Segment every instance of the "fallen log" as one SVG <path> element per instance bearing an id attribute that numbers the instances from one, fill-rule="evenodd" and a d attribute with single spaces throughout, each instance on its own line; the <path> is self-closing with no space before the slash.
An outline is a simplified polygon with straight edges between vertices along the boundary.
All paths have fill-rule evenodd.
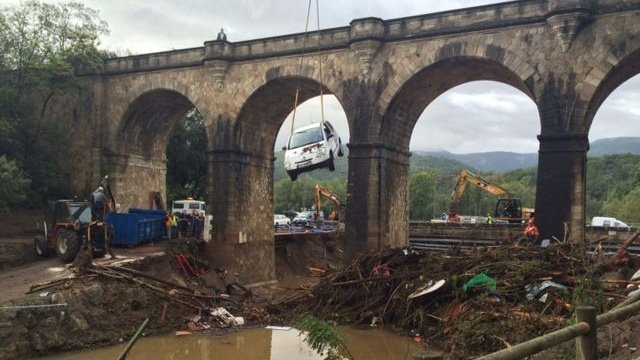
<path id="1" fill-rule="evenodd" d="M 98 265 L 98 267 L 105 268 L 116 272 L 121 271 L 125 272 L 150 279 L 159 282 L 177 289 L 180 289 L 193 292 L 193 289 L 179 284 L 174 283 L 156 276 L 142 272 L 132 269 L 124 267 L 109 265 Z"/>
<path id="2" fill-rule="evenodd" d="M 64 283 L 69 280 L 76 279 L 78 278 L 74 277 L 68 277 L 70 278 L 65 278 L 51 281 L 43 283 L 35 284 L 30 287 L 29 291 L 26 292 L 26 294 L 30 294 L 39 291 L 58 285 Z"/>
<path id="3" fill-rule="evenodd" d="M 616 261 L 621 259 L 627 252 L 627 250 L 640 235 L 640 229 L 633 234 L 622 244 L 618 250 L 610 260 L 609 263 L 615 263 Z"/>

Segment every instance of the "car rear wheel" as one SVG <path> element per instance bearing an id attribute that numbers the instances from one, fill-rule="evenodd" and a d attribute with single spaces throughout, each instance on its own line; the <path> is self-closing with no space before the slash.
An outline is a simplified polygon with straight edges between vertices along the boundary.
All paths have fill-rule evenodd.
<path id="1" fill-rule="evenodd" d="M 80 249 L 80 242 L 77 236 L 77 233 L 71 230 L 67 229 L 60 229 L 56 236 L 56 249 L 59 257 L 62 261 L 67 263 L 73 261 L 77 254 Z"/>
<path id="2" fill-rule="evenodd" d="M 36 235 L 34 238 L 34 245 L 35 251 L 37 255 L 38 256 L 43 258 L 48 256 L 49 254 L 49 250 L 47 242 L 45 236 L 41 235 Z"/>
<path id="3" fill-rule="evenodd" d="M 290 178 L 292 181 L 296 181 L 298 177 L 298 175 L 297 171 L 288 171 L 288 174 Z"/>
<path id="4" fill-rule="evenodd" d="M 341 157 L 344 155 L 343 149 L 342 147 L 341 140 L 339 143 L 338 152 L 338 156 Z"/>

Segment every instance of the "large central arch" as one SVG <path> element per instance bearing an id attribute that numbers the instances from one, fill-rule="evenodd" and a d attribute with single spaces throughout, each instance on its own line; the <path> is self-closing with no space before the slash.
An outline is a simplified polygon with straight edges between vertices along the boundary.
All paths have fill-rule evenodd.
<path id="1" fill-rule="evenodd" d="M 409 146 L 413 129 L 420 115 L 433 100 L 451 88 L 467 82 L 482 80 L 492 80 L 510 85 L 521 91 L 535 101 L 533 92 L 528 84 L 534 75 L 530 67 L 516 57 L 499 51 L 493 47 L 487 49 L 488 54 L 502 53 L 502 56 L 484 57 L 473 55 L 465 55 L 464 46 L 456 47 L 459 53 L 454 53 L 432 64 L 426 64 L 414 72 L 399 76 L 405 79 L 398 87 L 382 113 L 378 136 L 380 143 L 380 155 L 376 164 L 371 163 L 369 168 L 373 175 L 370 181 L 373 188 L 380 189 L 375 193 L 365 193 L 358 195 L 378 199 L 370 205 L 376 206 L 378 210 L 368 211 L 370 217 L 357 226 L 371 228 L 373 224 L 377 224 L 379 230 L 377 234 L 379 244 L 386 242 L 393 246 L 401 246 L 406 244 L 408 239 L 409 157 Z M 350 252 L 356 254 L 358 250 L 375 247 L 375 244 L 368 244 L 356 239 L 356 248 Z M 384 100 L 389 92 L 388 88 L 380 98 Z M 355 187 L 351 187 L 354 192 L 363 191 Z M 358 218 L 354 213 L 351 218 Z M 450 53 L 445 51 L 440 54 Z"/>

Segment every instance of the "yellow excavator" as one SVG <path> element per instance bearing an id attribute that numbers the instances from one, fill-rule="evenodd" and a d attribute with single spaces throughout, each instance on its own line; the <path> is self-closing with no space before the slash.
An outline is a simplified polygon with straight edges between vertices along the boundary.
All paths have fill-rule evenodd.
<path id="1" fill-rule="evenodd" d="M 319 218 L 320 214 L 320 211 L 322 203 L 322 196 L 326 197 L 334 203 L 333 209 L 329 215 L 327 220 L 338 221 L 340 217 L 340 213 L 341 203 L 337 195 L 333 193 L 329 190 L 325 188 L 320 187 L 319 184 L 315 184 L 316 204 L 316 218 Z"/>
<path id="2" fill-rule="evenodd" d="M 499 198 L 496 205 L 494 216 L 497 221 L 520 222 L 524 221 L 533 215 L 533 209 L 526 208 L 522 208 L 521 202 L 518 198 L 513 198 L 506 190 L 499 186 L 486 180 L 475 174 L 465 169 L 461 171 L 458 181 L 453 192 L 449 212 L 448 222 L 460 222 L 459 207 L 468 183 L 480 189 Z"/>

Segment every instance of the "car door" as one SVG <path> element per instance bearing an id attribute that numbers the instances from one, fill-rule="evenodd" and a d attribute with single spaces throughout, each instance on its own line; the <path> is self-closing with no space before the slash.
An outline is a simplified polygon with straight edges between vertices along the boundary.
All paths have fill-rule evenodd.
<path id="1" fill-rule="evenodd" d="M 336 134 L 333 128 L 330 123 L 326 122 L 324 124 L 324 130 L 325 136 L 328 146 L 328 148 L 335 154 L 333 155 L 337 155 L 338 145 L 338 139 Z"/>

